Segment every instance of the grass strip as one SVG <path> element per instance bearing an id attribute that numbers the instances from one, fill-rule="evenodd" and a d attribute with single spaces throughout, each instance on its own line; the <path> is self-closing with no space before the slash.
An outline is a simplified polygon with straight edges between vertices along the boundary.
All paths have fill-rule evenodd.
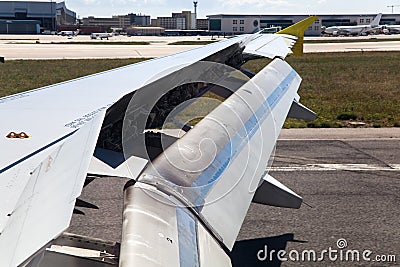
<path id="1" fill-rule="evenodd" d="M 285 128 L 326 127 L 351 127 L 355 124 L 365 123 L 365 127 L 400 127 L 400 84 L 398 77 L 400 62 L 400 52 L 348 52 L 346 53 L 328 53 L 306 54 L 302 57 L 288 57 L 288 61 L 300 75 L 303 79 L 299 92 L 303 104 L 317 112 L 318 118 L 312 122 L 306 122 L 290 119 L 285 124 Z M 144 59 L 98 59 L 88 60 L 26 60 L 8 61 L 4 64 L 0 64 L 0 97 L 80 77 L 118 67 L 139 62 Z M 259 59 L 246 63 L 244 67 L 256 73 L 269 63 L 269 59 Z"/>

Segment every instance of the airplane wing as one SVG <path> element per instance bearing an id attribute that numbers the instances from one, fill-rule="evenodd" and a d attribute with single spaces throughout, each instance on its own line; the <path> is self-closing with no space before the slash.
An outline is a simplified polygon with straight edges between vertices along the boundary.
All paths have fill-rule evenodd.
<path id="1" fill-rule="evenodd" d="M 302 78 L 284 61 L 315 16 L 279 35 L 243 35 L 189 51 L 140 63 L 11 96 L 0 98 L 0 112 L 2 119 L 0 130 L 0 198 L 0 266 L 24 266 L 35 259 L 35 253 L 44 248 L 68 227 L 75 205 L 88 175 L 126 177 L 136 182 L 126 188 L 123 232 L 120 265 L 125 266 L 135 263 L 141 266 L 230 266 L 230 261 L 225 251 L 231 249 L 254 195 L 258 203 L 297 208 L 302 199 L 267 174 L 266 170 L 278 136 L 286 117 L 312 118 L 315 114 L 300 104 L 297 92 Z M 243 64 L 254 57 L 268 57 L 274 60 L 256 75 L 243 69 Z M 203 118 L 196 126 L 190 126 L 190 120 Z M 166 133 L 178 129 L 181 134 L 176 137 Z"/>

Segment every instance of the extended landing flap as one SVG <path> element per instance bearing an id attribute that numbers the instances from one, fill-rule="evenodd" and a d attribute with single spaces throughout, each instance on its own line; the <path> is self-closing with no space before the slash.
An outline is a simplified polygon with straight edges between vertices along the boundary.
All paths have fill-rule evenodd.
<path id="1" fill-rule="evenodd" d="M 263 179 L 261 186 L 257 190 L 253 199 L 254 204 L 255 203 L 273 206 L 287 208 L 300 209 L 302 202 L 302 198 L 294 192 L 282 184 L 274 178 L 268 174 L 265 175 Z"/>
<path id="2" fill-rule="evenodd" d="M 312 121 L 316 119 L 316 113 L 306 107 L 300 103 L 296 101 L 293 101 L 293 103 L 289 112 L 288 117 L 289 118 L 293 118 L 308 121 Z"/>

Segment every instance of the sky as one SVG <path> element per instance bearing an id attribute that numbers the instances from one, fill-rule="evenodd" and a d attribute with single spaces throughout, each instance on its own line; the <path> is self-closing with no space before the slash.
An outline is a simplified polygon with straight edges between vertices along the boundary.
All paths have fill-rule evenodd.
<path id="1" fill-rule="evenodd" d="M 366 13 L 370 14 L 385 13 L 391 13 L 392 11 L 389 5 L 400 5 L 400 0 L 300 0 L 198 0 L 198 18 L 204 18 L 208 15 L 223 14 L 319 14 L 335 14 Z M 108 17 L 115 15 L 123 15 L 129 13 L 140 13 L 149 15 L 153 18 L 160 16 L 170 16 L 172 12 L 179 12 L 183 10 L 193 10 L 193 0 L 65 0 L 67 7 L 76 12 L 79 18 L 86 17 L 91 15 L 99 17 L 101 16 Z M 395 13 L 400 13 L 400 6 L 394 8 Z M 47 0 L 38 0 L 42 2 Z"/>

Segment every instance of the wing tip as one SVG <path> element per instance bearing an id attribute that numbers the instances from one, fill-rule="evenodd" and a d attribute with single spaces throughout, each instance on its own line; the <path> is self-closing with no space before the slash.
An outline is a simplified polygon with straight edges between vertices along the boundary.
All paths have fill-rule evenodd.
<path id="1" fill-rule="evenodd" d="M 294 55 L 296 56 L 300 56 L 304 54 L 303 49 L 304 51 L 304 33 L 318 18 L 318 16 L 309 16 L 309 17 L 276 33 L 277 34 L 286 34 L 298 37 L 298 38 L 295 44 L 292 49 Z"/>

